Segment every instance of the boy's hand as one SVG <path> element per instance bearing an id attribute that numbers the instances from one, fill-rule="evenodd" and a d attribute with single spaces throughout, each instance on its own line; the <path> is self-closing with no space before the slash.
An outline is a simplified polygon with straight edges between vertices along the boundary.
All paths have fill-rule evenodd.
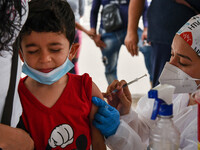
<path id="1" fill-rule="evenodd" d="M 95 115 L 93 123 L 94 126 L 101 131 L 101 132 L 106 138 L 114 134 L 115 134 L 116 131 L 120 123 L 120 116 L 118 111 L 113 107 L 109 105 L 104 101 L 97 97 L 92 97 L 92 101 L 97 107 L 98 105 L 98 111 Z"/>
<path id="2" fill-rule="evenodd" d="M 16 128 L 14 128 L 1 124 L 0 125 L 0 148 L 3 150 L 32 150 L 34 149 L 34 145 L 33 141 L 29 135 L 24 130 Z"/>

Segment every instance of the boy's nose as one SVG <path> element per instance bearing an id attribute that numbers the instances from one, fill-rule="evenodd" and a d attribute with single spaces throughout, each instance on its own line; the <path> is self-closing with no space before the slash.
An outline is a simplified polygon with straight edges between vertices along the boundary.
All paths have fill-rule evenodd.
<path id="1" fill-rule="evenodd" d="M 41 52 L 40 57 L 40 63 L 46 63 L 51 61 L 51 55 L 46 52 Z"/>

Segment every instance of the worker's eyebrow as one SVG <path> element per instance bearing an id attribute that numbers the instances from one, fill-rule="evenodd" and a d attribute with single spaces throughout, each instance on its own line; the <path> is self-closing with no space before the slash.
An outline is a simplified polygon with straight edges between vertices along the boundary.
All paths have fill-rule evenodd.
<path id="1" fill-rule="evenodd" d="M 192 62 L 192 59 L 189 57 L 185 55 L 181 54 L 177 54 L 177 55 L 186 59 L 187 59 Z"/>

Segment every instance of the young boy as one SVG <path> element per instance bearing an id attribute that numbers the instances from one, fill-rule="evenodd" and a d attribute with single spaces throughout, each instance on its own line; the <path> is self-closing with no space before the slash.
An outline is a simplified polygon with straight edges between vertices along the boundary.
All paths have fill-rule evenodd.
<path id="1" fill-rule="evenodd" d="M 36 150 L 52 149 L 89 150 L 92 144 L 92 149 L 99 150 L 106 149 L 103 136 L 100 133 L 92 124 L 94 114 L 98 109 L 91 103 L 92 96 L 103 98 L 97 86 L 92 81 L 88 74 L 80 76 L 67 73 L 74 65 L 70 62 L 76 53 L 78 46 L 73 44 L 75 32 L 75 22 L 73 13 L 68 3 L 64 0 L 32 0 L 29 4 L 29 16 L 19 36 L 19 40 L 21 51 L 20 55 L 22 60 L 24 63 L 22 70 L 28 76 L 22 79 L 19 84 L 19 93 L 23 109 L 22 120 L 26 130 L 29 132 L 34 141 Z"/>

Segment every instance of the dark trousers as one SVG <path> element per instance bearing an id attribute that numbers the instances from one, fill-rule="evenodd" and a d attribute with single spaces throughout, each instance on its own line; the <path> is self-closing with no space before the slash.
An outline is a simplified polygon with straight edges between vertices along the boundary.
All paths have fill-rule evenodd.
<path id="1" fill-rule="evenodd" d="M 171 54 L 171 43 L 170 45 L 168 44 L 162 44 L 154 42 L 151 43 L 152 47 L 151 59 L 152 69 L 153 82 L 152 83 L 153 87 L 154 87 L 159 84 L 159 81 L 158 80 L 165 64 L 166 62 L 170 60 Z"/>

